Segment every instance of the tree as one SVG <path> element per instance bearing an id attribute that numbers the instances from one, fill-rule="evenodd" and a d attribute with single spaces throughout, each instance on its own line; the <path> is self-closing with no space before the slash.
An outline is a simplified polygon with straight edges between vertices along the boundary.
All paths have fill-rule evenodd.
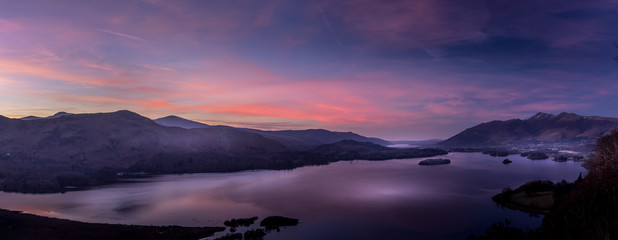
<path id="1" fill-rule="evenodd" d="M 601 137 L 597 140 L 596 145 L 595 151 L 588 161 L 585 162 L 583 166 L 588 170 L 588 175 L 592 178 L 596 178 L 596 180 L 600 180 L 604 179 L 615 178 L 618 173 L 618 129 L 614 129 L 607 134 Z"/>
<path id="2" fill-rule="evenodd" d="M 591 239 L 595 240 L 618 239 L 618 131 L 614 129 L 597 140 L 595 152 L 585 163 L 588 173 L 575 187 L 569 194 L 556 202 L 552 210 L 545 218 L 542 229 L 548 239 L 558 239 L 562 240 L 577 239 Z"/>

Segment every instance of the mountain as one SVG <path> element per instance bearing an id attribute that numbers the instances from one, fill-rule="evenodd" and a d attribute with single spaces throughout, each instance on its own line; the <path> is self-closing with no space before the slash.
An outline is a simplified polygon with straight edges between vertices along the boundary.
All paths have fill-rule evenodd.
<path id="1" fill-rule="evenodd" d="M 72 113 L 63 112 L 59 112 L 51 116 L 46 117 L 46 119 L 50 119 L 57 118 L 69 115 L 72 115 Z"/>
<path id="2" fill-rule="evenodd" d="M 29 116 L 21 118 L 19 119 L 22 120 L 33 120 L 46 119 L 50 119 L 57 118 L 68 115 L 71 115 L 71 113 L 63 112 L 59 112 L 51 116 L 45 117 Z"/>
<path id="3" fill-rule="evenodd" d="M 10 119 L 0 115 L 0 191 L 44 193 L 49 192 L 62 192 L 69 188 L 83 188 L 115 182 L 122 177 L 134 177 L 147 174 L 214 172 L 226 172 L 257 169 L 291 169 L 299 166 L 326 164 L 333 161 L 358 159 L 375 160 L 433 156 L 447 153 L 441 150 L 429 149 L 395 149 L 376 144 L 389 144 L 384 140 L 364 137 L 350 132 L 333 132 L 321 129 L 278 131 L 266 131 L 219 126 L 211 126 L 172 116 L 154 120 L 126 110 L 108 113 L 75 114 L 59 113 L 46 118 Z M 293 146 L 306 149 L 298 150 L 287 146 Z"/>
<path id="4" fill-rule="evenodd" d="M 19 119 L 21 120 L 33 120 L 42 119 L 42 117 L 40 117 L 29 115 L 31 116 L 27 116 L 25 117 Z"/>
<path id="5" fill-rule="evenodd" d="M 200 128 L 206 128 L 210 127 L 210 125 L 186 119 L 176 116 L 171 115 L 153 120 L 158 124 L 163 126 L 174 127 L 178 127 L 187 129 Z"/>
<path id="6" fill-rule="evenodd" d="M 572 113 L 561 113 L 556 115 L 548 113 L 540 112 L 525 120 L 518 119 L 514 119 L 503 121 L 494 121 L 483 123 L 465 130 L 446 140 L 439 143 L 440 146 L 449 147 L 505 147 L 528 146 L 557 146 L 572 147 L 592 144 L 600 136 L 612 129 L 618 127 L 618 118 L 614 118 L 593 116 L 582 116 Z"/>
<path id="7" fill-rule="evenodd" d="M 234 128 L 237 129 L 258 134 L 270 139 L 275 140 L 285 145 L 285 146 L 299 150 L 307 150 L 320 145 L 334 143 L 343 140 L 353 140 L 361 142 L 369 142 L 385 146 L 390 145 L 390 142 L 377 138 L 368 138 L 352 132 L 337 132 L 320 129 L 296 130 L 268 131 L 245 128 Z M 190 120 L 175 116 L 169 116 L 153 120 L 159 124 L 165 126 L 181 127 L 187 129 L 212 127 L 209 125 Z"/>
<path id="8" fill-rule="evenodd" d="M 256 133 L 270 139 L 276 140 L 289 147 L 300 150 L 307 150 L 320 145 L 335 143 L 344 140 L 353 140 L 359 142 L 368 142 L 384 146 L 390 145 L 390 142 L 377 138 L 370 138 L 351 132 L 337 132 L 320 129 L 296 130 L 267 131 L 252 129 L 245 129 L 248 131 Z"/>
<path id="9" fill-rule="evenodd" d="M 226 127 L 217 127 L 194 129 L 187 129 L 162 126 L 147 118 L 129 111 L 125 110 L 111 113 L 79 114 L 66 115 L 54 118 L 33 120 L 23 120 L 0 117 L 0 186 L 0 190 L 32 192 L 58 191 L 65 186 L 87 186 L 113 180 L 118 172 L 182 173 L 193 172 L 210 172 L 233 171 L 257 168 L 266 168 L 291 167 L 279 162 L 294 151 L 273 140 L 265 138 L 257 134 Z"/>

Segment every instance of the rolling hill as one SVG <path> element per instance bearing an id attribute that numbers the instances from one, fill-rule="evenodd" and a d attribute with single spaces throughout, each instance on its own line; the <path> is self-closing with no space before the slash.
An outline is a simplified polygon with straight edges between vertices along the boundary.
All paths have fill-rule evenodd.
<path id="1" fill-rule="evenodd" d="M 265 138 L 257 134 L 226 127 L 217 127 L 194 129 L 187 129 L 162 126 L 147 118 L 129 111 L 119 111 L 111 113 L 74 114 L 48 119 L 23 120 L 0 117 L 0 190 L 39 191 L 43 189 L 50 191 L 57 191 L 65 186 L 87 186 L 113 180 L 118 172 L 133 172 L 146 171 L 152 173 L 175 173 L 231 171 L 255 168 L 266 168 L 275 167 L 278 163 L 272 162 L 275 156 L 289 154 L 294 151 L 273 140 Z"/>

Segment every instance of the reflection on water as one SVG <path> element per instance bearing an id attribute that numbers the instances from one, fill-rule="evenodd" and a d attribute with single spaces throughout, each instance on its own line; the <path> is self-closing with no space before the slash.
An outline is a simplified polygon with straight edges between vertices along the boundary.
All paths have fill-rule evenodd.
<path id="1" fill-rule="evenodd" d="M 266 239 L 410 239 L 461 239 L 470 234 L 483 232 L 491 223 L 509 218 L 513 220 L 513 226 L 536 228 L 542 220 L 517 211 L 497 208 L 490 198 L 506 187 L 516 187 L 532 179 L 548 179 L 554 181 L 565 179 L 572 181 L 584 170 L 577 162 L 558 163 L 549 160 L 534 161 L 516 156 L 508 156 L 514 163 L 507 165 L 502 164 L 502 159 L 476 153 L 451 153 L 445 157 L 452 160 L 452 164 L 437 166 L 418 166 L 419 159 L 339 162 L 324 166 L 313 166 L 284 171 L 255 171 L 219 174 L 195 174 L 162 176 L 133 183 L 112 185 L 86 191 L 39 195 L 7 193 L 0 193 L 0 208 L 19 210 L 35 214 L 91 222 L 157 225 L 210 226 L 214 225 L 223 226 L 223 220 L 253 216 L 283 215 L 302 219 L 299 226 L 277 233 L 268 235 Z"/>

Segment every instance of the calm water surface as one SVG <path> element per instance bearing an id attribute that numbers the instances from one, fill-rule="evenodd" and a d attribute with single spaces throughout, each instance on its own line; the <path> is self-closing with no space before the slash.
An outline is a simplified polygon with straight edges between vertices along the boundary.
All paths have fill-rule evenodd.
<path id="1" fill-rule="evenodd" d="M 494 222 L 510 218 L 515 226 L 525 228 L 537 228 L 543 219 L 520 212 L 497 207 L 490 198 L 506 187 L 514 188 L 532 179 L 546 179 L 554 181 L 576 179 L 580 172 L 585 172 L 580 163 L 570 162 L 560 163 L 549 160 L 532 161 L 515 155 L 508 156 L 514 162 L 509 165 L 501 164 L 503 159 L 475 153 L 451 153 L 445 157 L 452 160 L 451 165 L 429 166 L 418 166 L 420 159 L 338 162 L 323 166 L 311 166 L 285 171 L 254 171 L 218 174 L 194 174 L 161 176 L 133 183 L 111 185 L 85 191 L 40 195 L 28 194 L 0 193 L 0 208 L 23 211 L 40 215 L 91 222 L 156 225 L 206 226 L 223 225 L 223 220 L 241 217 L 279 215 L 300 218 L 301 224 L 267 236 L 267 239 L 465 239 L 467 235 L 482 233 Z"/>

